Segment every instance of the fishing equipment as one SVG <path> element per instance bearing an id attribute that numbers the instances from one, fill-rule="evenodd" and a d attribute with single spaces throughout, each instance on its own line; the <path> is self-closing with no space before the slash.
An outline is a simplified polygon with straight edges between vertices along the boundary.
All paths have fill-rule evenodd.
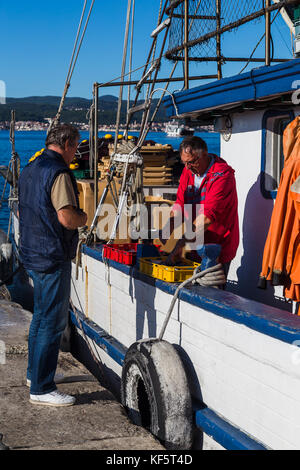
<path id="1" fill-rule="evenodd" d="M 48 134 L 52 128 L 59 123 L 65 100 L 68 91 L 70 87 L 71 81 L 72 76 L 75 68 L 78 57 L 82 44 L 86 31 L 89 21 L 91 15 L 95 0 L 92 0 L 90 7 L 82 33 L 81 32 L 83 20 L 87 4 L 87 0 L 85 0 L 84 3 L 80 20 L 74 45 L 69 67 L 65 83 L 64 91 L 63 92 L 58 110 L 56 115 L 54 119 L 52 120 L 48 129 Z M 80 42 L 79 40 L 80 32 L 81 33 Z"/>
<path id="2" fill-rule="evenodd" d="M 184 0 L 171 0 L 168 11 L 171 15 L 171 8 L 173 7 L 172 21 L 169 38 L 168 50 L 166 54 L 166 59 L 183 61 L 185 66 L 185 88 L 188 88 L 189 74 L 189 62 L 215 62 L 217 66 L 217 79 L 222 78 L 223 74 L 222 68 L 226 62 L 262 62 L 269 66 L 271 62 L 280 62 L 285 60 L 271 57 L 271 42 L 270 15 L 273 11 L 282 10 L 282 14 L 287 24 L 291 23 L 290 18 L 295 1 L 291 0 L 282 1 L 274 0 L 273 5 L 270 0 L 237 1 L 229 0 L 202 0 L 191 2 Z M 222 51 L 222 37 L 228 32 L 234 30 L 251 21 L 258 21 L 265 17 L 265 58 L 232 57 L 228 53 L 225 57 Z M 193 25 L 189 28 L 191 21 Z"/>
<path id="3" fill-rule="evenodd" d="M 142 182 L 142 167 L 143 163 L 142 159 L 138 153 L 144 141 L 158 108 L 157 106 L 150 124 L 149 122 L 149 114 L 152 97 L 155 91 L 153 85 L 147 92 L 147 96 L 143 104 L 137 106 L 138 97 L 141 91 L 141 85 L 154 71 L 156 79 L 160 65 L 169 27 L 169 24 L 166 29 L 159 57 L 150 64 L 151 57 L 155 50 L 157 39 L 157 34 L 153 39 L 152 44 L 144 70 L 142 78 L 136 92 L 136 96 L 133 106 L 128 110 L 126 126 L 126 129 L 122 138 L 125 142 L 120 148 L 118 144 L 121 107 L 123 92 L 123 86 L 121 85 L 120 90 L 116 122 L 116 126 L 114 144 L 114 151 L 110 160 L 110 166 L 107 179 L 107 185 L 98 204 L 97 192 L 98 172 L 98 150 L 94 144 L 93 152 L 94 162 L 95 214 L 87 241 L 90 244 L 93 238 L 92 234 L 102 207 L 108 192 L 112 187 L 113 177 L 116 170 L 122 163 L 122 170 L 123 176 L 119 198 L 112 190 L 113 198 L 117 203 L 117 210 L 114 224 L 110 235 L 109 242 L 110 244 L 115 238 L 121 214 L 128 202 L 129 195 L 131 199 L 131 206 L 135 203 L 139 206 L 144 201 Z M 127 138 L 130 121 L 135 113 L 143 110 L 143 115 L 141 129 L 136 144 L 127 142 Z M 131 0 L 128 3 L 123 55 L 121 78 L 124 79 L 130 19 L 130 13 L 132 5 Z M 98 130 L 97 114 L 98 106 L 98 91 L 99 87 L 97 83 L 94 86 L 94 101 L 91 110 L 91 120 L 93 123 L 93 134 L 97 136 Z M 159 13 L 158 23 L 160 23 L 168 3 L 166 0 L 163 11 Z M 138 213 L 136 218 L 138 230 L 140 221 Z"/>

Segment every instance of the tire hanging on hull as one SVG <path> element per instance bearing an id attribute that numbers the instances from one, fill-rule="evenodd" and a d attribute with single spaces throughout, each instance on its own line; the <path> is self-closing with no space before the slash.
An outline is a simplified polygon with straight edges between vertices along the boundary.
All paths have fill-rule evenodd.
<path id="1" fill-rule="evenodd" d="M 123 367 L 121 389 L 122 403 L 127 410 L 129 416 L 134 423 L 148 428 L 152 434 L 158 438 L 167 449 L 179 450 L 190 449 L 193 437 L 192 404 L 187 378 L 180 358 L 174 347 L 168 342 L 155 339 L 149 339 L 139 341 L 131 345 L 126 354 Z"/>

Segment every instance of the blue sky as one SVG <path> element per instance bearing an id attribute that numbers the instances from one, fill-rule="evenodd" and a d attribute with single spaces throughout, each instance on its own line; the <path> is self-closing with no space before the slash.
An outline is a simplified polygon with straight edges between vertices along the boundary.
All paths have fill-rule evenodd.
<path id="1" fill-rule="evenodd" d="M 49 1 L 33 0 L 0 0 L 0 29 L 1 43 L 0 80 L 5 80 L 7 97 L 20 97 L 36 95 L 61 95 L 64 84 L 83 3 L 83 0 L 53 0 Z M 88 29 L 73 77 L 68 96 L 92 97 L 92 86 L 95 81 L 106 82 L 120 75 L 127 4 L 127 0 L 96 0 Z M 150 34 L 156 25 L 160 0 L 136 0 L 134 68 L 144 64 L 151 43 Z M 263 22 L 243 26 L 238 34 L 232 33 L 224 36 L 223 52 L 234 56 L 249 55 L 263 32 Z M 272 29 L 275 46 L 275 57 L 291 57 L 291 42 L 289 30 L 279 15 Z M 191 73 L 197 75 L 205 73 L 215 73 L 215 64 L 192 65 Z M 228 76 L 239 72 L 243 64 L 229 63 L 224 68 L 224 75 Z M 119 94 L 116 88 L 101 89 L 100 94 Z M 264 55 L 264 40 L 256 53 L 256 57 Z M 166 74 L 171 66 L 165 61 L 161 73 Z M 169 89 L 173 90 L 180 88 L 181 84 L 175 84 Z M 194 82 L 191 87 L 204 82 Z"/>

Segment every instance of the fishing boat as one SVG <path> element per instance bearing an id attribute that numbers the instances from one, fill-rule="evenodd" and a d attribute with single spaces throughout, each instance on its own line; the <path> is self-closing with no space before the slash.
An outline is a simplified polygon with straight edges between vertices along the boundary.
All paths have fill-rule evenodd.
<path id="1" fill-rule="evenodd" d="M 286 300 L 280 285 L 264 290 L 257 288 L 264 247 L 282 169 L 282 133 L 287 124 L 300 114 L 300 107 L 297 98 L 297 80 L 300 70 L 300 59 L 274 59 L 271 54 L 271 12 L 281 12 L 296 38 L 295 50 L 298 51 L 299 2 L 291 1 L 260 2 L 239 2 L 239 8 L 231 1 L 190 2 L 186 0 L 171 0 L 161 9 L 147 63 L 139 82 L 126 82 L 124 67 L 120 87 L 136 84 L 136 99 L 129 110 L 122 145 L 117 138 L 112 142 L 106 179 L 99 182 L 98 112 L 98 95 L 100 84 L 95 84 L 89 155 L 90 168 L 94 181 L 79 180 L 78 185 L 83 209 L 90 214 L 88 235 L 82 238 L 73 270 L 68 345 L 75 356 L 86 363 L 97 377 L 105 376 L 135 423 L 146 427 L 169 449 L 221 449 L 244 450 L 299 449 L 300 393 L 299 351 L 300 339 L 300 317 L 295 313 L 296 303 Z M 160 80 L 167 84 L 160 100 L 166 108 L 169 118 L 184 119 L 194 125 L 213 126 L 221 135 L 221 156 L 235 169 L 238 193 L 241 240 L 237 254 L 230 267 L 226 290 L 192 284 L 190 280 L 201 273 L 194 264 L 162 269 L 162 257 L 155 243 L 145 242 L 147 235 L 138 235 L 136 242 L 116 239 L 121 217 L 127 207 L 141 206 L 148 196 L 148 205 L 154 202 L 161 212 L 168 211 L 176 192 L 176 184 L 141 184 L 144 160 L 154 150 L 144 142 L 153 120 L 149 115 L 153 86 Z M 222 35 L 254 19 L 265 19 L 265 57 L 224 58 L 222 48 Z M 163 54 L 174 62 L 184 63 L 184 89 L 174 93 L 165 93 L 173 75 L 163 80 L 158 75 Z M 190 88 L 190 82 L 202 78 L 189 76 L 189 63 L 197 61 L 216 61 L 217 71 L 213 81 Z M 223 79 L 223 63 L 231 60 L 249 63 L 261 62 L 263 66 Z M 141 132 L 137 142 L 130 146 L 127 138 L 130 121 L 135 112 L 143 111 Z M 116 209 L 105 240 L 102 208 L 109 193 Z M 204 246 L 202 250 L 202 263 L 212 267 L 216 264 L 217 252 Z M 12 202 L 15 250 L 18 246 L 18 221 L 16 203 Z M 147 85 L 148 93 L 143 105 L 137 103 L 141 87 Z M 160 51 L 153 55 L 159 34 L 164 36 Z M 166 150 L 156 149 L 160 168 Z M 136 213 L 131 213 L 135 228 L 142 224 Z M 214 48 L 214 57 L 207 55 L 207 45 Z M 170 36 L 169 49 L 165 52 L 166 39 Z M 129 0 L 127 18 L 132 4 Z M 129 21 L 125 31 L 128 38 Z M 115 179 L 118 168 L 119 180 Z M 117 117 L 116 136 L 119 122 Z"/>

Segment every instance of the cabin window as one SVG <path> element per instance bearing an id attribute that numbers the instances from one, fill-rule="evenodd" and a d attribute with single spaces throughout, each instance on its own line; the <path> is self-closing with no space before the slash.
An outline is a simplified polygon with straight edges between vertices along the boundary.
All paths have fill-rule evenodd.
<path id="1" fill-rule="evenodd" d="M 261 189 L 264 197 L 274 199 L 276 197 L 284 162 L 283 147 L 283 132 L 286 127 L 294 118 L 294 113 L 289 111 L 267 111 L 263 117 L 262 136 L 262 168 Z"/>

